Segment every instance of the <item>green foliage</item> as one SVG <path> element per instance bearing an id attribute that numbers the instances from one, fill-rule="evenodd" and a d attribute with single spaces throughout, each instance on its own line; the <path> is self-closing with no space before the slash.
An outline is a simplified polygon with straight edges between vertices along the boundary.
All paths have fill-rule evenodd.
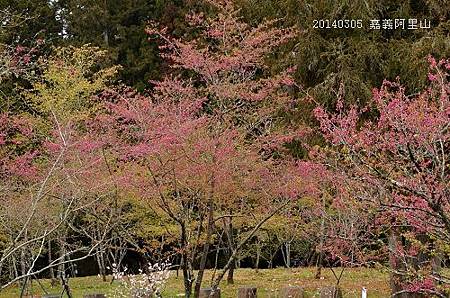
<path id="1" fill-rule="evenodd" d="M 100 1 L 90 0 L 65 0 L 57 2 L 62 12 L 62 16 L 66 23 L 65 34 L 65 43 L 78 45 L 89 43 L 107 50 L 110 65 L 119 65 L 123 66 L 120 77 L 123 82 L 136 88 L 141 91 L 149 87 L 148 80 L 161 78 L 161 72 L 165 67 L 158 55 L 157 45 L 148 42 L 148 38 L 145 29 L 149 21 L 157 21 L 168 28 L 173 34 L 178 36 L 184 33 L 185 27 L 184 16 L 187 12 L 190 4 L 180 0 L 161 1 L 157 0 L 150 1 L 144 0 L 104 0 Z"/>
<path id="2" fill-rule="evenodd" d="M 46 0 L 0 0 L 0 11 L 7 10 L 13 15 L 15 20 L 12 23 L 10 27 L 0 31 L 0 43 L 11 44 L 11 43 L 20 41 L 22 43 L 31 41 L 37 38 L 44 38 L 50 42 L 56 41 L 58 35 L 61 31 L 62 25 L 57 16 L 57 11 L 56 7 Z"/>
<path id="3" fill-rule="evenodd" d="M 393 1 L 389 0 L 379 1 L 355 0 L 343 1 L 302 1 L 286 0 L 280 1 L 266 0 L 262 1 L 240 0 L 244 17 L 258 24 L 263 18 L 280 18 L 289 25 L 297 25 L 301 31 L 288 63 L 297 65 L 297 80 L 305 89 L 303 94 L 311 96 L 317 101 L 330 107 L 334 105 L 337 93 L 344 93 L 346 101 L 363 103 L 370 97 L 372 88 L 381 85 L 383 79 L 394 80 L 398 75 L 412 94 L 424 87 L 424 74 L 427 70 L 426 57 L 431 54 L 438 58 L 450 56 L 450 44 L 448 38 L 450 23 L 449 19 L 450 7 L 446 1 Z M 369 30 L 369 19 L 400 18 L 411 18 L 431 20 L 432 28 L 425 30 Z M 313 29 L 313 19 L 362 19 L 364 24 L 363 29 Z M 299 118 L 308 119 L 308 113 L 299 113 Z M 276 66 L 281 62 L 276 60 L 271 62 Z M 310 110 L 306 104 L 302 109 Z"/>
<path id="4" fill-rule="evenodd" d="M 297 81 L 306 89 L 304 93 L 313 96 L 317 101 L 332 106 L 336 93 L 342 84 L 347 99 L 352 102 L 363 102 L 369 98 L 371 89 L 380 85 L 384 78 L 393 79 L 399 76 L 412 94 L 423 87 L 423 74 L 426 70 L 425 58 L 429 53 L 438 58 L 450 55 L 448 36 L 450 28 L 449 17 L 450 9 L 448 1 L 439 0 L 403 1 L 382 0 L 309 1 L 283 0 L 235 0 L 242 8 L 241 14 L 248 23 L 256 25 L 266 18 L 279 18 L 286 25 L 297 25 L 301 32 L 296 42 L 281 50 L 292 54 L 282 62 L 279 55 L 271 58 L 272 67 L 279 68 L 285 65 L 297 65 Z M 31 39 L 40 31 L 40 36 L 53 43 L 80 45 L 88 43 L 105 48 L 108 53 L 103 62 L 109 65 L 122 65 L 120 80 L 142 91 L 149 87 L 148 79 L 159 79 L 168 68 L 159 58 L 156 44 L 148 42 L 148 37 L 144 31 L 148 21 L 156 21 L 167 28 L 171 35 L 180 36 L 193 33 L 187 30 L 184 14 L 192 10 L 206 10 L 204 1 L 160 0 L 147 1 L 93 0 L 63 0 L 51 2 L 23 0 L 17 1 L 1 0 L 0 8 L 8 7 L 30 18 L 22 22 L 19 27 L 8 31 L 0 40 L 7 43 L 20 36 L 21 40 Z M 432 30 L 369 30 L 368 20 L 383 18 L 415 18 L 432 20 Z M 313 19 L 363 19 L 365 28 L 356 30 L 334 29 L 312 29 Z"/>
<path id="5" fill-rule="evenodd" d="M 146 243 L 152 243 L 152 241 L 162 239 L 167 243 L 174 242 L 179 236 L 178 226 L 163 212 L 157 209 L 151 207 L 140 199 L 130 197 L 122 198 L 121 202 L 124 215 L 124 221 L 133 226 L 130 230 L 136 238 L 141 239 Z"/>
<path id="6" fill-rule="evenodd" d="M 84 118 L 92 113 L 96 106 L 91 97 L 106 87 L 109 81 L 116 73 L 118 67 L 113 67 L 94 71 L 94 67 L 101 58 L 105 56 L 106 52 L 94 47 L 85 46 L 80 48 L 69 47 L 56 49 L 54 54 L 46 61 L 41 61 L 42 65 L 42 75 L 41 79 L 33 83 L 33 89 L 25 91 L 24 95 L 33 105 L 39 112 L 56 118 L 60 121 L 65 121 Z"/>

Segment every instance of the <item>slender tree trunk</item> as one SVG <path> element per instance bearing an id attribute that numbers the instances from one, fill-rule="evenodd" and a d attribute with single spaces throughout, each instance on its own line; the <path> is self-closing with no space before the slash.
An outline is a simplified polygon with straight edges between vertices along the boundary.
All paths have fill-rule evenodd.
<path id="1" fill-rule="evenodd" d="M 388 240 L 389 256 L 389 261 L 391 269 L 390 277 L 390 281 L 391 293 L 393 297 L 402 298 L 407 296 L 400 294 L 395 294 L 402 291 L 402 285 L 404 280 L 404 276 L 399 272 L 403 271 L 404 267 L 400 260 L 398 256 L 398 246 L 400 243 L 398 228 L 396 227 L 392 227 L 389 236 Z"/>
<path id="2" fill-rule="evenodd" d="M 26 261 L 25 249 L 23 247 L 21 250 L 20 260 L 21 274 L 25 276 L 27 274 Z M 28 278 L 26 278 L 22 280 L 21 284 L 22 288 L 21 293 L 21 298 L 24 294 L 27 286 L 28 280 Z"/>
<path id="3" fill-rule="evenodd" d="M 229 249 L 228 248 L 229 256 L 227 257 L 231 257 L 232 252 L 234 249 L 234 238 L 233 230 L 232 217 L 229 217 L 228 220 L 229 221 L 226 228 L 227 230 L 227 237 L 228 241 Z M 236 262 L 233 262 L 228 272 L 227 279 L 227 284 L 234 284 L 234 273 L 236 266 Z"/>
<path id="4" fill-rule="evenodd" d="M 59 265 L 58 266 L 58 271 L 57 275 L 60 279 L 65 277 L 65 269 L 66 271 L 65 264 L 63 263 Z M 62 248 L 60 252 L 60 257 L 64 255 L 63 250 Z M 62 263 L 64 260 L 65 259 L 62 259 Z"/>
<path id="5" fill-rule="evenodd" d="M 289 204 L 290 200 L 287 200 L 277 208 L 274 210 L 259 222 L 246 237 L 237 244 L 231 256 L 221 272 L 211 285 L 211 288 L 214 290 L 210 293 L 213 295 L 217 289 L 221 280 L 222 280 L 226 273 L 232 265 L 241 249 L 255 234 L 261 227 L 264 223 Z"/>
<path id="6" fill-rule="evenodd" d="M 19 275 L 18 269 L 16 264 L 17 262 L 15 257 L 13 255 L 12 260 L 13 273 L 14 272 L 13 278 L 17 278 Z"/>
<path id="7" fill-rule="evenodd" d="M 26 276 L 22 281 L 20 296 L 20 298 L 24 297 L 25 294 L 27 290 L 27 292 L 28 292 L 27 286 L 28 280 L 28 276 Z M 26 293 L 28 294 L 30 293 L 28 293 Z"/>
<path id="8" fill-rule="evenodd" d="M 214 212 L 213 199 L 211 195 L 208 204 L 208 212 L 207 229 L 207 233 L 199 266 L 199 270 L 197 276 L 194 289 L 194 297 L 197 298 L 199 297 L 202 282 L 206 265 L 206 263 L 209 251 L 210 244 L 213 232 L 214 220 Z"/>
<path id="9" fill-rule="evenodd" d="M 231 264 L 230 268 L 228 272 L 227 279 L 227 284 L 234 284 L 234 273 L 236 265 L 236 263 L 234 262 L 232 262 L 232 266 Z"/>
<path id="10" fill-rule="evenodd" d="M 402 260 L 399 256 L 400 254 L 398 249 L 401 244 L 400 234 L 397 227 L 391 227 L 391 228 L 388 240 L 389 256 L 390 268 L 391 266 L 390 281 L 391 293 L 392 297 L 399 298 L 425 298 L 426 296 L 421 293 L 413 293 L 403 292 L 403 285 L 406 283 L 405 278 L 406 270 L 404 262 L 408 262 L 408 265 L 412 260 Z M 413 266 L 415 265 L 411 264 Z"/>
<path id="11" fill-rule="evenodd" d="M 2 261 L 0 261 L 0 275 L 1 277 L 3 272 L 4 262 Z M 10 268 L 9 265 L 8 267 Z"/>
<path id="12" fill-rule="evenodd" d="M 256 262 L 255 266 L 256 268 L 256 272 L 258 272 L 259 268 L 260 259 L 261 255 L 261 243 L 258 238 L 257 242 L 256 253 Z"/>
<path id="13" fill-rule="evenodd" d="M 48 243 L 48 261 L 50 265 L 52 262 L 52 249 L 51 240 L 49 240 Z M 54 268 L 52 266 L 49 270 L 51 280 L 53 281 L 55 278 Z"/>
<path id="14" fill-rule="evenodd" d="M 181 259 L 181 264 L 183 273 L 183 277 L 185 292 L 185 297 L 190 298 L 192 294 L 192 277 L 188 268 L 187 260 L 187 256 L 184 252 Z"/>
<path id="15" fill-rule="evenodd" d="M 26 275 L 27 271 L 26 267 L 26 263 L 25 259 L 26 259 L 25 253 L 25 249 L 22 248 L 21 251 L 20 259 L 21 273 L 22 275 Z"/>
<path id="16" fill-rule="evenodd" d="M 106 266 L 104 256 L 104 252 L 102 248 L 101 247 L 97 249 L 97 252 L 96 257 L 99 269 L 99 273 L 102 277 L 102 279 L 105 283 L 106 281 Z"/>
<path id="17" fill-rule="evenodd" d="M 73 298 L 70 287 L 69 286 L 67 280 L 65 276 L 61 276 L 61 280 L 62 286 L 67 295 L 68 298 Z"/>
<path id="18" fill-rule="evenodd" d="M 190 298 L 192 294 L 192 276 L 189 264 L 188 254 L 185 248 L 186 248 L 187 242 L 187 235 L 186 228 L 184 224 L 185 223 L 180 223 L 181 229 L 181 243 L 182 251 L 180 265 L 182 269 L 185 292 L 185 296 L 186 298 Z"/>
<path id="19" fill-rule="evenodd" d="M 182 258 L 180 255 L 179 260 L 177 257 L 178 261 L 178 266 L 176 268 L 176 276 L 178 279 L 179 275 L 179 271 L 182 265 Z"/>
<path id="20" fill-rule="evenodd" d="M 107 48 L 109 45 L 109 34 L 108 30 L 109 20 L 109 13 L 107 0 L 104 0 L 104 4 L 103 2 L 104 8 L 104 15 L 105 21 L 103 33 L 104 43 Z"/>
<path id="21" fill-rule="evenodd" d="M 280 250 L 281 250 L 283 261 L 287 269 L 288 268 L 289 270 L 290 266 L 290 243 L 289 241 L 285 241 L 281 246 Z"/>
<path id="22" fill-rule="evenodd" d="M 208 256 L 210 244 L 212 237 L 214 225 L 214 204 L 215 182 L 215 174 L 214 169 L 211 174 L 209 182 L 210 182 L 210 186 L 209 195 L 207 206 L 207 229 L 205 243 L 203 247 L 203 250 L 199 266 L 199 270 L 197 276 L 194 289 L 194 297 L 197 298 L 199 297 L 202 282 Z M 214 154 L 213 156 L 212 161 L 214 165 L 216 161 Z"/>
<path id="23" fill-rule="evenodd" d="M 218 262 L 220 250 L 220 245 L 218 245 L 216 249 L 214 264 L 214 266 L 212 274 L 211 281 L 213 281 L 215 277 L 216 272 L 218 267 Z"/>
<path id="24" fill-rule="evenodd" d="M 280 246 L 276 247 L 273 252 L 272 250 L 271 253 L 269 257 L 269 269 L 273 269 L 273 262 L 275 257 L 277 253 L 280 248 Z M 283 250 L 282 246 L 281 249 L 282 250 Z"/>
<path id="25" fill-rule="evenodd" d="M 291 268 L 291 261 L 290 263 L 291 255 L 291 245 L 290 241 L 286 241 L 284 245 L 284 251 L 285 251 L 284 255 L 285 259 L 285 264 L 287 268 Z"/>
<path id="26" fill-rule="evenodd" d="M 58 266 L 58 271 L 57 275 L 61 281 L 65 280 L 66 274 L 66 269 L 65 264 L 64 262 L 66 257 L 65 242 L 65 236 L 61 236 L 59 251 L 59 260 L 60 264 Z M 65 233 L 65 231 L 62 232 Z"/>

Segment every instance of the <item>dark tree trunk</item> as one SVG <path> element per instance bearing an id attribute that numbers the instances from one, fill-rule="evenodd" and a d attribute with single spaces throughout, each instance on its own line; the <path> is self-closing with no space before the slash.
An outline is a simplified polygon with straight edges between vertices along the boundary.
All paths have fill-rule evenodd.
<path id="1" fill-rule="evenodd" d="M 199 269 L 195 284 L 194 291 L 194 297 L 197 298 L 199 297 L 202 282 L 206 265 L 208 255 L 209 251 L 210 242 L 212 237 L 214 225 L 214 207 L 213 202 L 211 197 L 208 203 L 208 212 L 207 229 L 207 233 L 205 241 L 199 266 Z"/>
<path id="2" fill-rule="evenodd" d="M 233 218 L 229 216 L 228 220 L 228 224 L 226 225 L 227 233 L 228 244 L 229 248 L 228 251 L 229 253 L 228 258 L 230 258 L 234 249 L 234 241 L 233 224 L 232 222 Z M 234 271 L 236 267 L 236 262 L 233 262 L 230 267 L 227 277 L 227 284 L 234 284 Z"/>
<path id="3" fill-rule="evenodd" d="M 227 279 L 227 284 L 234 284 L 234 274 L 235 266 L 235 262 L 233 262 L 228 272 Z"/>
<path id="4" fill-rule="evenodd" d="M 186 298 L 190 298 L 192 294 L 192 277 L 188 262 L 189 262 L 188 257 L 187 251 L 183 249 L 181 256 L 180 267 L 182 268 L 184 284 L 185 292 L 185 296 Z M 187 242 L 187 237 L 186 228 L 184 224 L 180 222 L 181 228 L 181 247 L 185 249 Z"/>
<path id="5" fill-rule="evenodd" d="M 51 264 L 52 262 L 52 247 L 50 239 L 48 242 L 48 263 Z M 53 267 L 50 267 L 49 271 L 52 282 L 55 280 L 55 276 L 54 269 Z"/>
<path id="6" fill-rule="evenodd" d="M 61 280 L 62 286 L 67 295 L 68 298 L 73 298 L 70 287 L 69 286 L 67 280 L 65 276 L 61 276 Z"/>
<path id="7" fill-rule="evenodd" d="M 258 273 L 260 260 L 261 254 L 261 243 L 258 238 L 257 242 L 256 253 L 256 259 L 255 268 Z"/>
<path id="8" fill-rule="evenodd" d="M 404 266 L 398 256 L 398 246 L 400 242 L 400 237 L 399 232 L 397 227 L 392 227 L 389 236 L 388 240 L 389 256 L 389 261 L 391 269 L 390 278 L 390 284 L 391 292 L 392 296 L 398 298 L 403 297 L 407 297 L 403 294 L 397 294 L 403 290 L 402 286 L 404 281 L 404 276 L 398 272 L 404 271 Z"/>
<path id="9" fill-rule="evenodd" d="M 290 200 L 287 200 L 277 208 L 274 210 L 259 222 L 246 237 L 239 242 L 234 249 L 231 255 L 223 269 L 212 283 L 211 286 L 213 292 L 217 290 L 220 282 L 232 265 L 235 261 L 238 254 L 244 245 L 251 239 L 252 239 L 256 232 L 260 229 L 262 225 L 280 210 L 285 207 L 290 203 Z"/>

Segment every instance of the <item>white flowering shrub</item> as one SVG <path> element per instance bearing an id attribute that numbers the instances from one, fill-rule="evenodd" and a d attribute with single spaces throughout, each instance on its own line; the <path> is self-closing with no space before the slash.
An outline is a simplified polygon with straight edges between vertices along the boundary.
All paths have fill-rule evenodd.
<path id="1" fill-rule="evenodd" d="M 114 279 L 118 281 L 119 285 L 109 297 L 120 298 L 143 298 L 160 297 L 166 283 L 170 276 L 169 263 L 158 263 L 152 264 L 150 262 L 145 270 L 140 269 L 138 274 L 135 275 L 131 274 L 127 274 L 127 267 L 121 272 L 116 264 L 111 265 Z"/>

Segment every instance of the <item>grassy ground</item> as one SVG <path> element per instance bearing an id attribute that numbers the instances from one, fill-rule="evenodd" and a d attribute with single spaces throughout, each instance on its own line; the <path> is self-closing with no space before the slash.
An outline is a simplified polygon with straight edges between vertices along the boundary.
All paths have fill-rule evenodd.
<path id="1" fill-rule="evenodd" d="M 251 269 L 241 269 L 236 271 L 235 276 L 235 284 L 231 285 L 221 284 L 222 298 L 227 298 L 236 297 L 237 288 L 241 286 L 256 286 L 258 289 L 258 297 L 278 297 L 278 292 L 283 286 L 294 285 L 302 286 L 307 291 L 307 297 L 320 297 L 317 293 L 317 289 L 324 286 L 332 285 L 336 282 L 332 272 L 328 269 L 324 269 L 323 274 L 324 279 L 318 280 L 314 279 L 315 268 L 300 268 L 291 270 L 279 268 L 270 270 L 260 270 L 257 272 Z M 344 297 L 361 297 L 361 288 L 365 286 L 368 290 L 368 296 L 372 298 L 382 298 L 389 297 L 388 278 L 388 274 L 374 269 L 362 269 L 346 269 L 341 280 L 341 286 L 344 292 Z M 99 276 L 75 278 L 70 280 L 70 286 L 74 294 L 75 298 L 82 297 L 86 294 L 93 293 L 112 293 L 114 286 L 107 282 L 103 282 Z M 181 276 L 177 277 L 174 271 L 164 291 L 162 297 L 182 297 L 183 287 L 183 281 Z M 17 287 L 12 287 L 0 293 L 0 298 L 18 297 L 19 291 Z M 58 287 L 51 288 L 49 280 L 42 280 L 41 283 L 46 288 L 49 293 L 57 293 L 61 291 Z M 34 286 L 35 295 L 42 295 L 42 291 L 35 281 Z M 213 272 L 207 272 L 204 285 L 208 285 Z"/>

